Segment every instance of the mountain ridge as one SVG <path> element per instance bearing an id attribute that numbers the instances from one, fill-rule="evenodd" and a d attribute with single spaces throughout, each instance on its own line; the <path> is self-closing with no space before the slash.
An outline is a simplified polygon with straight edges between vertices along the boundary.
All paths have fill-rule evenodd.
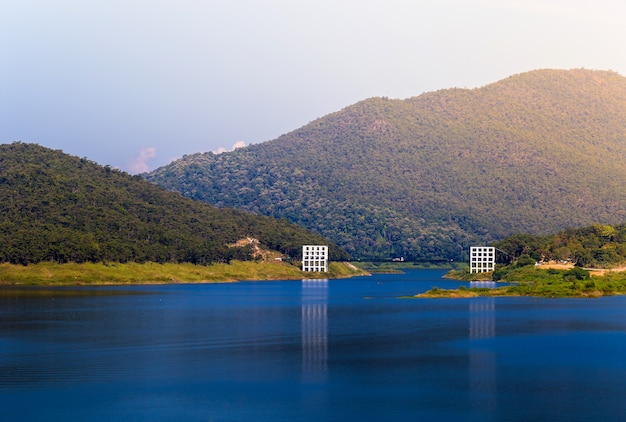
<path id="1" fill-rule="evenodd" d="M 539 233 L 596 223 L 617 224 L 626 220 L 626 169 L 621 164 L 626 155 L 626 79 L 614 72 L 577 69 L 567 71 L 544 69 L 516 75 L 479 88 L 440 90 L 401 100 L 378 97 L 367 99 L 313 121 L 274 140 L 219 155 L 204 153 L 189 155 L 145 175 L 147 179 L 182 194 L 220 206 L 235 207 L 296 222 L 330 238 L 356 257 L 368 258 L 398 256 L 438 259 L 463 259 L 464 248 L 471 243 L 487 243 L 517 232 Z"/>
<path id="2" fill-rule="evenodd" d="M 26 264 L 50 261 L 62 263 L 71 262 L 140 262 L 209 264 L 216 262 L 228 262 L 233 259 L 246 260 L 253 259 L 251 246 L 235 247 L 228 246 L 243 238 L 254 237 L 262 247 L 280 252 L 295 258 L 301 254 L 301 244 L 329 244 L 331 256 L 337 259 L 345 259 L 347 255 L 325 239 L 290 223 L 231 209 L 218 209 L 208 204 L 191 200 L 147 182 L 141 178 L 80 158 L 33 144 L 13 143 L 0 146 L 0 262 Z"/>

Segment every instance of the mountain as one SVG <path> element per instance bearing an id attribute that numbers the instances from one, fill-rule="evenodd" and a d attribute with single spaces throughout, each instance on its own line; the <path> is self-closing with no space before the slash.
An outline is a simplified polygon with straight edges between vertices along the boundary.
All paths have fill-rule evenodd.
<path id="1" fill-rule="evenodd" d="M 73 262 L 115 261 L 120 262 L 190 262 L 198 264 L 228 261 L 232 259 L 251 259 L 251 247 L 230 247 L 229 245 L 248 237 L 257 239 L 262 247 L 282 252 L 293 257 L 300 256 L 302 244 L 328 244 L 327 240 L 302 228 L 286 222 L 231 209 L 219 209 L 202 202 L 190 200 L 144 180 L 90 161 L 32 144 L 14 143 L 0 146 L 0 262 L 28 264 L 42 261 Z M 344 259 L 348 255 L 330 243 L 330 255 L 335 259 Z"/>
<path id="2" fill-rule="evenodd" d="M 481 88 L 439 90 L 403 100 L 370 98 L 319 119 L 274 140 L 221 154 L 203 153 L 188 155 L 146 175 L 146 179 L 188 197 L 223 207 L 234 207 L 292 221 L 330 238 L 356 258 L 403 256 L 408 259 L 463 259 L 468 244 L 483 244 L 520 232 L 535 234 L 555 232 L 566 227 L 622 223 L 626 218 L 626 79 L 612 71 L 568 70 L 540 70 L 519 74 Z"/>

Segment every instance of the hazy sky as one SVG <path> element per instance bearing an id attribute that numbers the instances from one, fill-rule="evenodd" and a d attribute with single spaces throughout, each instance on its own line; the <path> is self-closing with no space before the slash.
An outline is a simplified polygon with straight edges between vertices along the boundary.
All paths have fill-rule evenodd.
<path id="1" fill-rule="evenodd" d="M 612 70 L 626 76 L 626 2 L 620 0 L 215 0 L 0 0 L 0 144 L 16 141 L 36 143 L 134 173 L 156 168 L 186 154 L 219 150 L 271 140 L 317 118 L 372 96 L 405 98 L 440 89 L 455 87 L 478 87 L 520 72 L 541 68 L 580 68 Z"/>

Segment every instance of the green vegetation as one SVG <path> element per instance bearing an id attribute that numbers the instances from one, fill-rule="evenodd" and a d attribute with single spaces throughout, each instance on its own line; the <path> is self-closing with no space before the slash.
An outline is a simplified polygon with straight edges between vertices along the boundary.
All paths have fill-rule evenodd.
<path id="1" fill-rule="evenodd" d="M 162 264 L 154 263 L 113 263 L 109 264 L 95 263 L 70 263 L 62 264 L 47 262 L 25 266 L 9 264 L 0 264 L 0 285 L 95 285 L 118 284 L 145 284 L 222 282 L 246 280 L 270 280 L 316 278 L 338 278 L 366 274 L 349 264 L 337 262 L 330 263 L 328 273 L 302 272 L 298 267 L 284 262 L 238 261 L 233 260 L 228 264 L 223 263 L 208 265 L 178 264 L 166 263 Z"/>
<path id="2" fill-rule="evenodd" d="M 580 267 L 601 268 L 613 268 L 626 262 L 626 224 L 613 226 L 606 224 L 595 224 L 587 227 L 574 229 L 570 228 L 551 236 L 515 235 L 494 243 L 493 246 L 505 252 L 518 262 L 522 259 L 529 259 L 533 262 L 538 261 L 561 261 L 570 262 Z"/>
<path id="3" fill-rule="evenodd" d="M 361 261 L 353 263 L 358 267 L 370 273 L 400 273 L 405 270 L 426 269 L 440 269 L 463 268 L 467 266 L 465 263 L 445 261 L 438 261 L 430 262 L 426 261 L 420 262 L 391 262 L 387 261 L 383 262 L 375 262 Z"/>
<path id="4" fill-rule="evenodd" d="M 589 271 L 579 268 L 575 268 L 567 270 L 549 269 L 543 269 L 532 266 L 525 266 L 508 270 L 504 279 L 514 284 L 491 289 L 485 288 L 434 289 L 422 294 L 416 297 L 463 297 L 486 296 L 526 296 L 549 297 L 596 297 L 626 294 L 626 272 L 611 272 L 601 277 L 591 277 Z"/>
<path id="5" fill-rule="evenodd" d="M 188 155 L 145 176 L 148 180 L 189 197 L 223 207 L 234 207 L 295 222 L 333 240 L 356 259 L 387 259 L 403 255 L 408 262 L 417 259 L 452 259 L 466 262 L 468 245 L 488 243 L 515 233 L 550 233 L 570 227 L 595 223 L 616 224 L 626 222 L 626 169 L 621 158 L 626 157 L 626 79 L 615 73 L 579 69 L 570 71 L 544 70 L 524 73 L 478 89 L 447 89 L 404 100 L 371 98 L 324 117 L 272 141 L 217 155 L 211 153 Z M 605 256 L 589 257 L 601 261 Z"/>
<path id="6" fill-rule="evenodd" d="M 276 251 L 294 259 L 301 257 L 301 245 L 306 244 L 329 244 L 330 258 L 334 260 L 345 260 L 347 254 L 321 236 L 283 220 L 278 220 L 237 210 L 219 209 L 199 201 L 194 201 L 122 172 L 79 158 L 31 144 L 14 143 L 0 146 L 0 262 L 26 265 L 43 262 L 66 263 L 176 263 L 207 264 L 259 258 L 255 252 L 259 249 Z M 257 239 L 259 244 L 250 243 L 235 247 L 231 246 L 236 242 L 247 237 Z"/>
<path id="7" fill-rule="evenodd" d="M 496 296 L 593 297 L 620 294 L 626 294 L 626 272 L 622 271 L 626 258 L 626 225 L 615 226 L 596 224 L 583 228 L 565 230 L 551 236 L 514 235 L 493 244 L 502 252 L 515 261 L 507 265 L 497 265 L 493 273 L 469 273 L 467 269 L 449 271 L 447 278 L 469 281 L 483 280 L 506 281 L 514 285 L 491 289 L 475 288 L 467 289 L 463 288 L 448 290 L 434 289 L 419 296 L 424 297 L 451 297 Z M 554 264 L 535 266 L 537 260 L 560 263 L 567 262 L 578 265 L 567 269 L 555 268 Z M 602 275 L 594 275 L 600 267 Z"/>

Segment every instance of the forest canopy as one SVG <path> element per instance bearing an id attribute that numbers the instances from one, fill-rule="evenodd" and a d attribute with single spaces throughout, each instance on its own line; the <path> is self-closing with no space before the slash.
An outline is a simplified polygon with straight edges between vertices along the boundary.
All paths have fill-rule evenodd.
<path id="1" fill-rule="evenodd" d="M 548 236 L 537 236 L 526 234 L 514 235 L 492 244 L 497 248 L 505 252 L 513 259 L 517 260 L 524 256 L 532 258 L 532 262 L 539 261 L 562 261 L 572 263 L 579 267 L 594 268 L 611 268 L 626 263 L 626 224 L 617 225 L 593 224 L 593 225 L 581 228 L 570 228 Z"/>
<path id="2" fill-rule="evenodd" d="M 214 207 L 202 202 L 191 200 L 108 166 L 101 166 L 85 158 L 80 158 L 32 144 L 14 143 L 0 146 L 0 262 L 27 264 L 45 261 L 64 262 L 166 262 L 203 264 L 252 259 L 250 247 L 230 247 L 234 242 L 247 237 L 258 239 L 262 247 L 280 252 L 294 258 L 299 258 L 302 244 L 329 244 L 331 259 L 346 259 L 348 255 L 326 239 L 288 222 L 231 209 Z"/>
<path id="3" fill-rule="evenodd" d="M 446 89 L 403 100 L 373 97 L 321 118 L 276 139 L 223 154 L 201 153 L 186 156 L 144 176 L 149 180 L 185 196 L 223 207 L 232 207 L 291 221 L 333 240 L 355 258 L 455 259 L 464 260 L 470 244 L 485 244 L 516 233 L 540 234 L 598 223 L 616 225 L 626 221 L 626 89 L 626 78 L 613 72 L 579 70 L 540 70 L 517 75 L 477 89 Z"/>

